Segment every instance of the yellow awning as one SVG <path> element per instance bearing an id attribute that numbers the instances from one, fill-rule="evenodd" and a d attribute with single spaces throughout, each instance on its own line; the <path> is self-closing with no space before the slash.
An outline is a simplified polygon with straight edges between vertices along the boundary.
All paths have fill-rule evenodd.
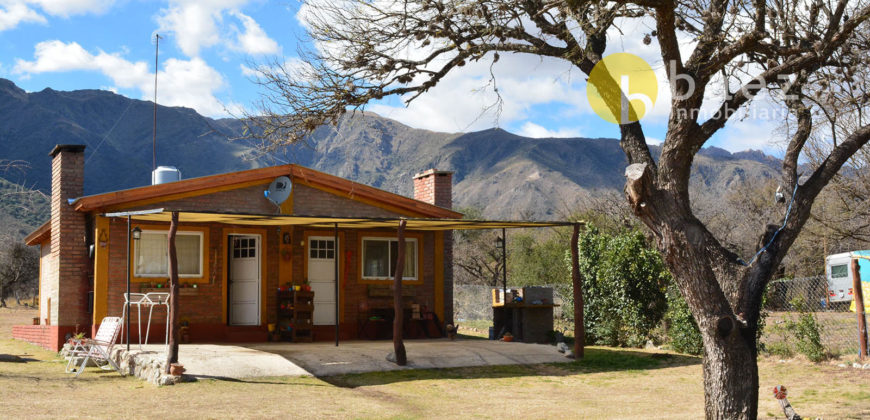
<path id="1" fill-rule="evenodd" d="M 406 229 L 428 231 L 497 229 L 508 228 L 532 228 L 572 226 L 575 222 L 553 221 L 509 221 L 454 219 L 387 218 L 355 218 L 331 217 L 255 214 L 221 213 L 190 211 L 178 211 L 180 223 L 217 223 L 234 225 L 273 226 L 283 226 L 294 225 L 312 228 L 328 229 L 337 227 L 341 229 L 363 229 L 396 228 L 400 220 L 406 220 Z M 103 214 L 108 217 L 125 217 L 129 214 L 133 220 L 141 222 L 170 222 L 172 211 L 157 209 L 153 211 L 124 212 Z"/>

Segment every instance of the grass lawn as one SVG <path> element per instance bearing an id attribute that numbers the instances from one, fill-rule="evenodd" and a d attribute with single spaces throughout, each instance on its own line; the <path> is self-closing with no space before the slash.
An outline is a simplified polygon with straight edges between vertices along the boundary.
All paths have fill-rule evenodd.
<path id="1" fill-rule="evenodd" d="M 700 359 L 665 352 L 592 347 L 583 361 L 560 364 L 385 372 L 320 378 L 259 378 L 248 380 L 205 380 L 159 388 L 137 379 L 89 368 L 78 380 L 63 373 L 63 364 L 54 353 L 11 339 L 11 325 L 30 321 L 34 311 L 21 309 L 0 309 L 0 354 L 12 354 L 30 359 L 25 363 L 0 363 L 0 418 L 98 417 L 103 418 L 396 418 L 699 418 L 704 415 Z M 769 391 L 779 383 L 790 388 L 790 400 L 801 416 L 813 418 L 870 418 L 870 371 L 796 361 L 780 363 L 771 358 L 760 361 L 761 381 L 760 417 L 782 417 L 781 410 Z"/>

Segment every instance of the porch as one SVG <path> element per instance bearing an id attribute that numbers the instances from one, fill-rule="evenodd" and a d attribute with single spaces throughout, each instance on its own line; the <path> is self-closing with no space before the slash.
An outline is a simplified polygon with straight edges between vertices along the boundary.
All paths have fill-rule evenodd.
<path id="1" fill-rule="evenodd" d="M 327 376 L 382 371 L 549 363 L 570 361 L 553 346 L 536 344 L 514 343 L 476 339 L 423 339 L 405 341 L 408 358 L 408 366 L 399 366 L 386 360 L 386 355 L 392 351 L 392 343 L 384 341 L 346 341 L 337 347 L 327 342 L 299 343 L 194 344 L 181 344 L 179 350 L 179 361 L 186 369 L 185 374 L 200 378 L 225 378 L 236 379 L 256 377 L 293 376 Z M 159 353 L 165 351 L 165 347 L 160 345 L 143 345 L 143 351 Z M 136 353 L 137 346 L 131 346 L 131 352 Z"/>

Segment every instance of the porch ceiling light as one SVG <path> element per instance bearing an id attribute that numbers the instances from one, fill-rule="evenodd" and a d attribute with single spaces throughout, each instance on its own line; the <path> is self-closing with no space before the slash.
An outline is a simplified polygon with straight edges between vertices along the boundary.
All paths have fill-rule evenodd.
<path id="1" fill-rule="evenodd" d="M 141 238 L 141 234 L 142 230 L 137 226 L 138 227 L 134 227 L 131 232 L 132 234 L 132 239 L 137 241 Z"/>

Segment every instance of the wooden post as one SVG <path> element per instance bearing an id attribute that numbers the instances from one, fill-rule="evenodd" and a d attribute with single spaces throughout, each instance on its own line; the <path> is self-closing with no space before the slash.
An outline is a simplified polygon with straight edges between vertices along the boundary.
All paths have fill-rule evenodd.
<path id="1" fill-rule="evenodd" d="M 171 364 L 178 362 L 178 343 L 179 339 L 178 322 L 178 310 L 179 306 L 178 297 L 178 266 L 176 244 L 176 236 L 178 225 L 178 212 L 172 212 L 171 221 L 168 237 L 169 265 L 170 294 L 169 325 L 169 347 L 167 357 L 167 362 L 165 368 L 166 373 L 170 372 Z"/>
<path id="2" fill-rule="evenodd" d="M 863 292 L 861 283 L 859 263 L 858 259 L 853 258 L 851 262 L 851 268 L 853 276 L 853 298 L 855 306 L 857 318 L 859 338 L 859 344 L 860 360 L 863 362 L 868 353 L 868 343 L 867 328 L 864 307 Z"/>
<path id="3" fill-rule="evenodd" d="M 582 289 L 583 283 L 580 272 L 579 263 L 579 247 L 578 249 L 579 240 L 580 224 L 576 222 L 573 226 L 573 232 L 571 242 L 572 283 L 573 287 L 574 307 L 574 318 L 575 322 L 574 333 L 575 338 L 573 351 L 576 359 L 584 358 L 585 334 L 583 314 L 583 300 Z"/>
<path id="4" fill-rule="evenodd" d="M 393 287 L 394 291 L 394 314 L 393 337 L 395 359 L 396 365 L 403 366 L 407 364 L 407 360 L 406 351 L 403 342 L 403 315 L 404 313 L 402 305 L 402 280 L 404 268 L 405 250 L 405 238 L 404 231 L 406 224 L 406 220 L 401 220 L 397 231 L 398 241 L 398 248 Z"/>

